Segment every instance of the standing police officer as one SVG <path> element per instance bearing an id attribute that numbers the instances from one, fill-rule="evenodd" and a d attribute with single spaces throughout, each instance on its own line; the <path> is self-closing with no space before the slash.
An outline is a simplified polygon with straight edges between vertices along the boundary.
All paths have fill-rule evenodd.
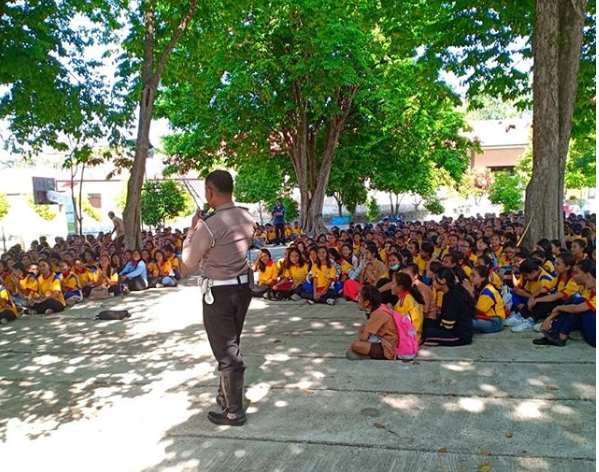
<path id="1" fill-rule="evenodd" d="M 247 257 L 255 227 L 255 222 L 247 210 L 234 205 L 232 200 L 233 180 L 229 171 L 217 170 L 207 176 L 205 186 L 206 202 L 216 211 L 203 219 L 199 211 L 193 216 L 192 225 L 183 244 L 182 261 L 192 271 L 200 265 L 202 275 L 200 280 L 203 294 L 203 322 L 213 354 L 218 362 L 220 386 L 216 401 L 223 411 L 209 412 L 208 418 L 213 424 L 239 426 L 245 424 L 246 416 L 243 407 L 244 364 L 239 347 L 243 326 L 252 295 L 249 283 L 252 276 Z"/>

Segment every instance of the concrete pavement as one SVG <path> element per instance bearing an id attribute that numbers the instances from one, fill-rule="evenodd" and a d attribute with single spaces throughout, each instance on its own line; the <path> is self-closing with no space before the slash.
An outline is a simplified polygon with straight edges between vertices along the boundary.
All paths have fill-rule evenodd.
<path id="1" fill-rule="evenodd" d="M 471 346 L 456 348 L 423 348 L 416 362 L 348 361 L 343 356 L 364 316 L 353 303 L 341 302 L 335 307 L 253 300 L 241 343 L 248 368 L 246 379 L 249 423 L 241 428 L 216 427 L 206 420 L 206 412 L 213 407 L 217 376 L 202 324 L 199 292 L 190 279 L 177 289 L 155 290 L 102 303 L 92 302 L 51 317 L 32 316 L 0 328 L 0 468 L 7 471 L 199 471 L 450 471 L 544 471 L 583 472 L 595 470 L 595 430 L 596 408 L 595 351 L 580 341 L 570 341 L 565 349 L 532 346 L 536 333 L 479 335 Z M 132 319 L 125 321 L 93 321 L 94 314 L 109 305 L 131 309 Z"/>

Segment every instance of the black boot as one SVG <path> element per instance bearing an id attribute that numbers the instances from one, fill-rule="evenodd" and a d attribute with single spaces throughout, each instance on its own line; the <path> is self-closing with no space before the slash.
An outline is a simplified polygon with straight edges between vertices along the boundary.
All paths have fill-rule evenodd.
<path id="1" fill-rule="evenodd" d="M 223 410 L 227 409 L 226 408 L 226 401 L 223 393 L 222 384 L 222 379 L 221 379 L 218 390 L 216 398 L 216 402 L 219 407 Z"/>
<path id="2" fill-rule="evenodd" d="M 208 412 L 208 419 L 213 423 L 218 425 L 241 426 L 246 422 L 246 416 L 243 407 L 243 386 L 244 376 L 243 372 L 221 372 L 221 387 L 227 407 L 221 412 Z"/>

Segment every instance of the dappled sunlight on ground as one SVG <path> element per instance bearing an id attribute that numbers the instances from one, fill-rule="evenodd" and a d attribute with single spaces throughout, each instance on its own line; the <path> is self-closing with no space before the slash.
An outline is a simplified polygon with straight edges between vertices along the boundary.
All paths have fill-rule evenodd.
<path id="1" fill-rule="evenodd" d="M 472 345 L 458 348 L 423 348 L 415 362 L 370 361 L 350 362 L 343 356 L 365 317 L 355 305 L 342 301 L 334 307 L 252 300 L 241 345 L 247 367 L 245 378 L 248 422 L 243 428 L 215 427 L 207 421 L 205 413 L 216 406 L 217 372 L 202 324 L 200 298 L 192 280 L 175 289 L 136 294 L 102 303 L 83 304 L 61 315 L 30 317 L 0 328 L 0 398 L 4 399 L 0 421 L 0 457 L 20 466 L 11 470 L 143 471 L 241 470 L 254 471 L 371 470 L 372 459 L 378 461 L 377 470 L 475 470 L 488 462 L 494 471 L 594 471 L 595 445 L 595 353 L 581 343 L 570 343 L 564 350 L 532 347 L 533 335 L 504 333 L 476 338 Z M 123 322 L 93 321 L 96 312 L 109 308 L 127 308 L 133 317 Z"/>

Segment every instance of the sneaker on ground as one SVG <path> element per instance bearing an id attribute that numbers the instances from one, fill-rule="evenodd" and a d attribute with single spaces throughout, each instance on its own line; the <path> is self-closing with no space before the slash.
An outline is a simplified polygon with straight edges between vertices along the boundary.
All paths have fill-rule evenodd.
<path id="1" fill-rule="evenodd" d="M 522 323 L 511 328 L 511 331 L 517 333 L 528 331 L 533 329 L 534 325 L 534 321 L 530 319 L 528 319 L 523 322 Z"/>
<path id="2" fill-rule="evenodd" d="M 302 300 L 301 299 L 301 298 L 298 294 L 295 294 L 291 295 L 291 300 L 296 301 Z"/>
<path id="3" fill-rule="evenodd" d="M 518 325 L 524 322 L 524 320 L 522 316 L 518 313 L 515 313 L 510 316 L 504 321 L 504 326 L 513 327 Z"/>
<path id="4" fill-rule="evenodd" d="M 533 328 L 534 331 L 539 333 L 543 330 L 541 328 L 542 326 L 542 321 L 537 323 L 536 323 Z"/>
<path id="5" fill-rule="evenodd" d="M 3 325 L 8 323 L 8 319 L 6 318 L 1 318 L 0 320 L 0 324 L 2 324 Z"/>
<path id="6" fill-rule="evenodd" d="M 163 284 L 159 283 L 157 283 L 156 286 L 156 288 L 163 288 L 164 286 Z"/>
<path id="7" fill-rule="evenodd" d="M 359 354 L 352 350 L 347 350 L 346 353 L 346 358 L 349 360 L 353 361 L 362 360 L 367 360 L 371 358 L 368 356 L 363 355 Z"/>
<path id="8" fill-rule="evenodd" d="M 310 305 L 314 305 L 315 303 L 315 301 L 313 300 L 308 300 L 308 304 Z"/>
<path id="9" fill-rule="evenodd" d="M 326 300 L 326 303 L 329 305 L 335 305 L 336 301 L 334 300 L 336 299 L 330 298 Z"/>
<path id="10" fill-rule="evenodd" d="M 584 339 L 581 332 L 579 331 L 572 331 L 568 336 L 570 340 L 577 341 L 581 341 Z"/>
<path id="11" fill-rule="evenodd" d="M 559 334 L 552 331 L 542 331 L 543 334 L 550 344 L 559 347 L 563 347 L 566 345 L 566 341 L 565 341 L 561 339 Z"/>
<path id="12" fill-rule="evenodd" d="M 45 312 L 45 315 L 50 315 L 54 313 L 55 312 L 51 309 L 47 309 Z"/>
<path id="13" fill-rule="evenodd" d="M 533 344 L 538 345 L 552 345 L 552 343 L 545 337 L 541 337 L 543 338 L 534 339 L 532 342 Z"/>

